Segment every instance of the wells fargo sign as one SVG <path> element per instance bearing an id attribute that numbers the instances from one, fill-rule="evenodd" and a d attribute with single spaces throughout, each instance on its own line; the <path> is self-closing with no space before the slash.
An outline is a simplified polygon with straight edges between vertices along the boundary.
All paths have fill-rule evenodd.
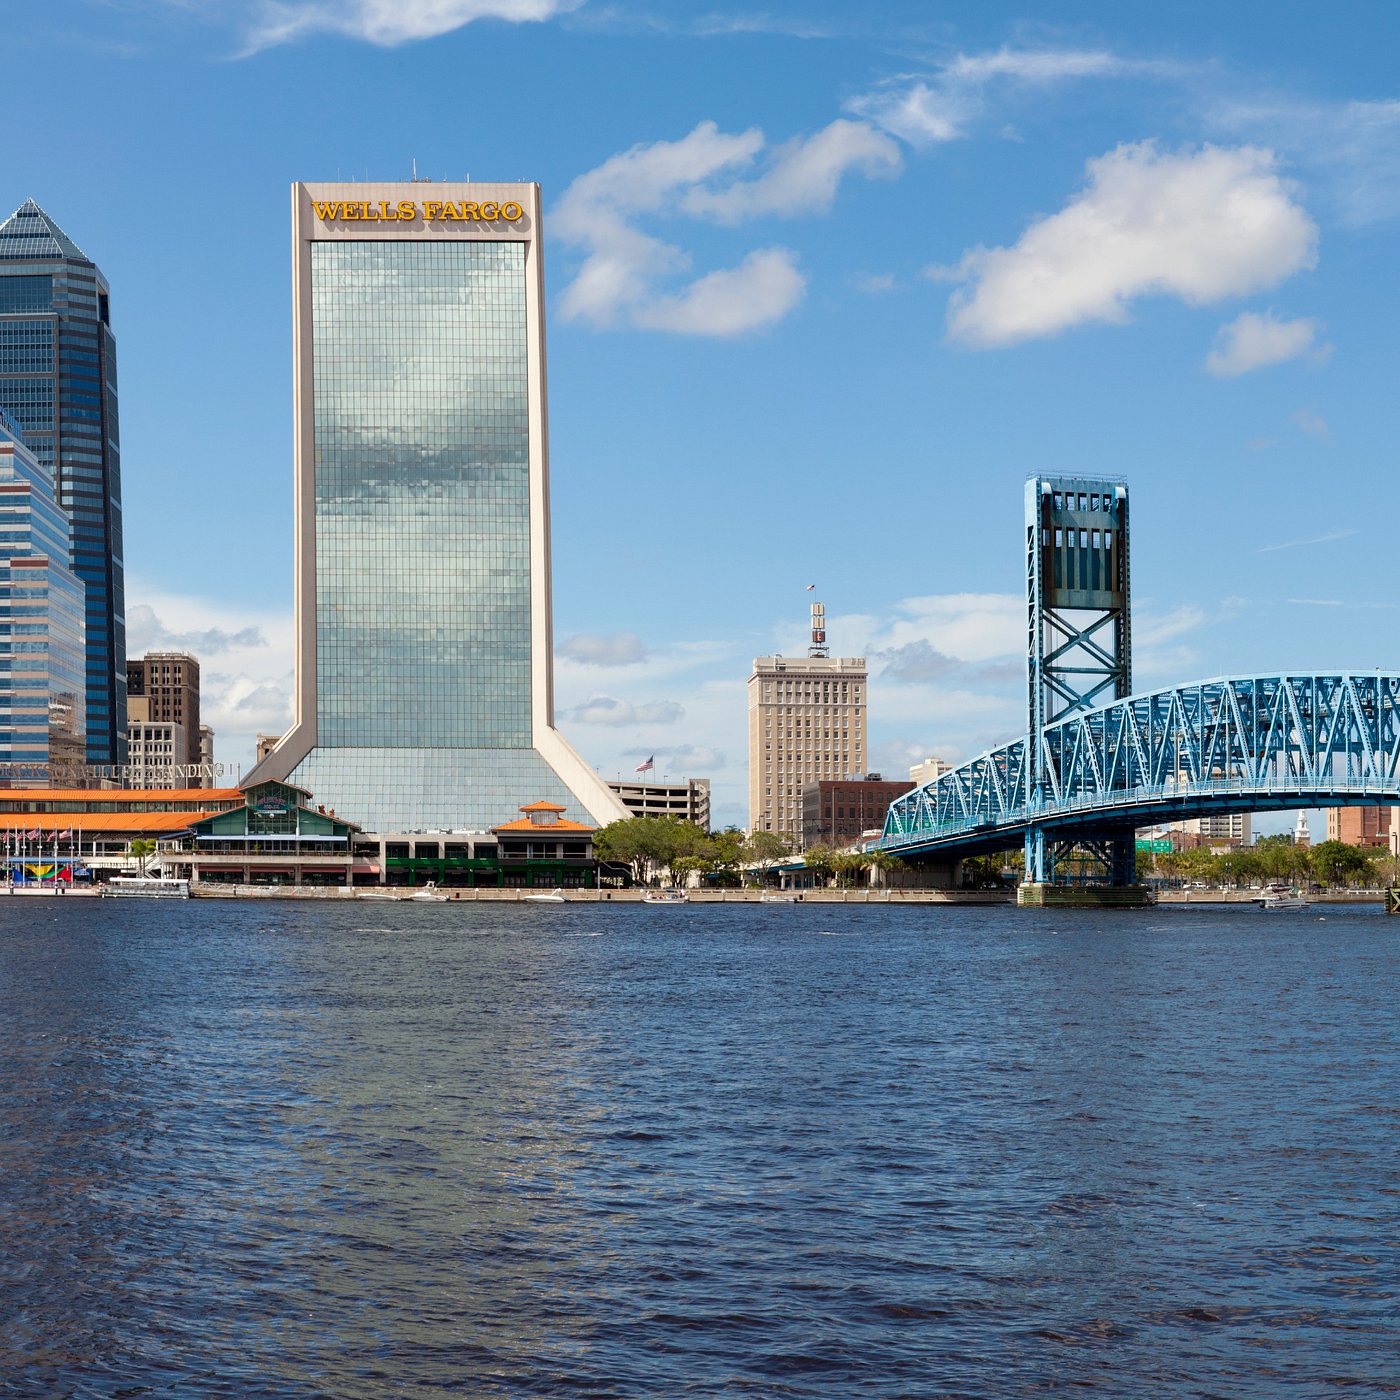
<path id="1" fill-rule="evenodd" d="M 415 221 L 420 218 L 426 222 L 465 221 L 492 223 L 515 223 L 523 217 L 523 207 L 517 202 L 427 200 L 421 201 L 313 201 L 312 206 L 317 218 L 323 221 Z"/>

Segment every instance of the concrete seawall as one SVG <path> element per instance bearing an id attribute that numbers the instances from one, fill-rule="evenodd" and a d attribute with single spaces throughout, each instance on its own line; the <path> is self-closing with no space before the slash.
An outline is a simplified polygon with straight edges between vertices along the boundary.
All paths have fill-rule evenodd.
<path id="1" fill-rule="evenodd" d="M 943 905 L 1000 905 L 1014 902 L 1014 891 L 872 890 L 811 890 L 794 892 L 793 902 L 810 904 Z M 375 887 L 349 892 L 339 887 L 241 886 L 202 885 L 191 889 L 193 898 L 235 898 L 345 900 L 371 895 L 374 902 L 388 902 L 381 897 L 387 892 L 401 902 L 409 902 L 413 890 L 407 887 Z M 466 889 L 442 891 L 451 903 L 523 903 L 528 895 L 548 892 L 540 889 Z M 564 894 L 569 903 L 642 903 L 645 890 L 610 890 L 568 889 Z M 755 890 L 688 891 L 689 904 L 761 904 L 763 896 Z"/>

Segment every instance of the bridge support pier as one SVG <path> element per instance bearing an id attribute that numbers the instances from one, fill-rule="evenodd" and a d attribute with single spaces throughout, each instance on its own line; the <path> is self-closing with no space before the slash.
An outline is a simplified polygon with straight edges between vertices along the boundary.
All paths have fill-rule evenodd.
<path id="1" fill-rule="evenodd" d="M 1051 846 L 1043 827 L 1027 827 L 1024 839 L 1024 879 L 1025 883 L 1040 884 L 1049 883 L 1053 877 L 1053 867 Z"/>
<path id="2" fill-rule="evenodd" d="M 1018 904 L 1031 906 L 1092 907 L 1121 907 L 1148 904 L 1146 889 L 1136 883 L 1136 849 L 1134 828 L 1117 826 L 1073 837 L 1057 836 L 1040 826 L 1028 828 L 1024 837 L 1025 873 L 1018 895 Z M 1097 872 L 1086 879 L 1083 868 L 1086 863 L 1097 867 Z"/>

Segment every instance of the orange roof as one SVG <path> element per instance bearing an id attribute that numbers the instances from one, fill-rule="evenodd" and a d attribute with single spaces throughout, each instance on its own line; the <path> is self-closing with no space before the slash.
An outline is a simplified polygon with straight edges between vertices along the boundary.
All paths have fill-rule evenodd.
<path id="1" fill-rule="evenodd" d="M 562 819 L 557 820 L 546 825 L 533 822 L 528 817 L 492 827 L 492 832 L 504 832 L 527 831 L 542 833 L 561 832 L 580 832 L 591 833 L 595 831 L 594 827 Z M 563 810 L 561 807 L 553 810 Z"/>
<path id="2" fill-rule="evenodd" d="M 49 788 L 0 788 L 0 801 L 135 801 L 139 800 L 150 801 L 243 802 L 244 794 L 239 788 L 225 789 L 196 788 L 192 789 L 118 789 L 87 788 L 73 789 Z"/>
<path id="3" fill-rule="evenodd" d="M 538 802 L 523 806 L 519 809 L 523 812 L 547 811 L 562 812 L 566 810 L 565 806 L 555 804 L 545 801 L 536 801 Z"/>
<path id="4" fill-rule="evenodd" d="M 71 830 L 85 836 L 101 832 L 142 833 L 160 834 L 182 831 L 193 823 L 213 813 L 193 812 L 66 813 L 0 813 L 0 832 L 39 830 L 46 833 Z"/>

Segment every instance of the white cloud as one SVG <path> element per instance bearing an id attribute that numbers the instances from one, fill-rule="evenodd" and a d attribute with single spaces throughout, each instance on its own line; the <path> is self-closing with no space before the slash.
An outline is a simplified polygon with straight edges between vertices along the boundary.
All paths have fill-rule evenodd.
<path id="1" fill-rule="evenodd" d="M 638 326 L 687 334 L 714 336 L 737 336 L 774 324 L 788 314 L 805 293 L 805 281 L 797 268 L 795 255 L 780 247 L 751 252 L 737 268 L 713 272 L 691 283 L 680 295 L 655 298 L 649 305 L 638 308 L 633 319 Z"/>
<path id="2" fill-rule="evenodd" d="M 515 23 L 544 21 L 576 8 L 583 0 L 265 0 L 255 9 L 255 17 L 246 52 L 252 53 L 317 33 L 336 33 L 387 47 L 441 35 L 479 20 L 492 19 Z"/>
<path id="3" fill-rule="evenodd" d="M 596 693 L 569 713 L 569 718 L 580 724 L 614 726 L 637 726 L 674 724 L 685 717 L 685 709 L 674 701 L 660 701 L 642 705 L 634 705 L 630 702 L 607 694 Z"/>
<path id="4" fill-rule="evenodd" d="M 1315 319 L 1303 318 L 1287 321 L 1279 320 L 1271 313 L 1246 312 L 1219 330 L 1214 347 L 1206 357 L 1205 368 L 1217 377 L 1237 377 L 1258 368 L 1288 361 L 1311 352 L 1316 358 L 1324 358 L 1330 352 L 1331 346 L 1314 346 L 1320 325 Z"/>
<path id="5" fill-rule="evenodd" d="M 902 169 L 902 158 L 894 141 L 864 123 L 838 119 L 811 136 L 796 138 L 776 150 L 769 168 L 755 180 L 739 181 L 720 191 L 697 186 L 687 192 L 681 204 L 686 212 L 731 225 L 764 214 L 790 215 L 830 211 L 844 176 L 853 169 L 869 178 L 894 178 Z"/>
<path id="6" fill-rule="evenodd" d="M 853 284 L 857 290 L 866 295 L 881 295 L 894 290 L 896 285 L 896 280 L 893 274 L 858 274 L 853 279 Z"/>
<path id="7" fill-rule="evenodd" d="M 1146 142 L 1122 146 L 1088 163 L 1088 186 L 1059 213 L 1035 221 L 1012 248 L 975 249 L 964 257 L 955 276 L 966 284 L 950 300 L 949 337 L 977 347 L 1001 346 L 1055 334 L 1085 322 L 1123 323 L 1131 300 L 1146 295 L 1173 295 L 1197 306 L 1266 289 L 1316 262 L 1317 228 L 1276 170 L 1272 152 L 1249 147 L 1228 149 L 1211 146 L 1169 154 Z"/>
<path id="8" fill-rule="evenodd" d="M 649 652 L 639 636 L 629 630 L 611 635 L 589 634 L 577 634 L 565 640 L 556 650 L 557 657 L 575 661 L 584 666 L 601 667 L 616 667 L 633 665 L 646 660 Z"/>
<path id="9" fill-rule="evenodd" d="M 1290 151 L 1348 224 L 1364 225 L 1400 216 L 1400 100 L 1321 102 L 1292 97 L 1231 100 L 1217 103 L 1207 114 L 1216 127 Z"/>
<path id="10" fill-rule="evenodd" d="M 1261 546 L 1255 549 L 1255 553 L 1274 552 L 1335 542 L 1356 535 L 1356 530 L 1348 528 L 1337 528 L 1318 535 Z"/>
<path id="11" fill-rule="evenodd" d="M 283 733 L 291 724 L 294 675 L 294 627 L 290 609 L 284 613 L 246 608 L 240 604 L 168 593 L 138 577 L 128 575 L 127 596 L 142 600 L 128 607 L 127 654 L 137 657 L 147 651 L 173 648 L 190 651 L 201 663 L 201 720 L 215 729 L 215 759 L 228 767 L 230 774 L 252 768 L 256 733 Z"/>
<path id="12" fill-rule="evenodd" d="M 149 605 L 139 604 L 126 611 L 126 625 L 129 651 L 134 655 L 154 650 L 171 650 L 184 651 L 204 658 L 239 648 L 266 647 L 267 643 L 258 627 L 246 627 L 231 633 L 217 626 L 185 632 L 171 631 Z"/>
<path id="13" fill-rule="evenodd" d="M 989 106 L 988 88 L 997 83 L 1041 89 L 1060 83 L 1096 77 L 1118 77 L 1179 71 L 1171 64 L 1130 60 L 1103 50 L 1044 49 L 1003 49 L 954 57 L 930 74 L 894 76 L 870 93 L 852 98 L 846 108 L 915 147 L 928 146 L 960 139 Z"/>
<path id="14" fill-rule="evenodd" d="M 1330 428 L 1326 420 L 1316 413 L 1307 409 L 1301 409 L 1294 412 L 1291 416 L 1291 420 L 1300 431 L 1309 436 L 1320 438 L 1328 436 L 1330 432 Z"/>
<path id="15" fill-rule="evenodd" d="M 774 246 L 750 251 L 738 265 L 703 274 L 676 288 L 673 281 L 692 272 L 691 253 L 642 229 L 643 219 L 691 217 L 734 226 L 750 218 L 820 213 L 830 208 L 846 175 L 892 176 L 901 166 L 894 142 L 862 123 L 838 120 L 820 131 L 778 147 L 754 176 L 745 178 L 767 148 L 761 131 L 723 133 L 713 121 L 702 122 L 682 139 L 635 145 L 573 180 L 551 213 L 553 232 L 586 253 L 582 266 L 560 299 L 562 316 L 604 327 L 622 324 L 691 335 L 738 336 L 770 326 L 791 312 L 805 292 L 805 281 L 792 250 Z"/>

